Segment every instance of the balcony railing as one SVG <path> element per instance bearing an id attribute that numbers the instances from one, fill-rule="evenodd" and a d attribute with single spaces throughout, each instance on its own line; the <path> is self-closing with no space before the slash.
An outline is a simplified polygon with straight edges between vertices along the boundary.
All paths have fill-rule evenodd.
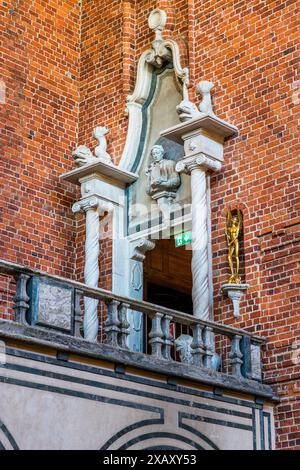
<path id="1" fill-rule="evenodd" d="M 190 315 L 146 302 L 121 296 L 100 288 L 91 288 L 81 283 L 69 280 L 40 271 L 31 269 L 5 261 L 0 261 L 0 275 L 14 277 L 16 283 L 12 301 L 12 307 L 16 313 L 13 325 L 20 324 L 18 332 L 35 342 L 38 338 L 61 344 L 62 349 L 98 355 L 112 360 L 117 363 L 134 365 L 141 368 L 159 371 L 169 375 L 202 380 L 202 382 L 259 392 L 263 395 L 270 395 L 270 390 L 266 391 L 261 384 L 261 368 L 260 349 L 264 339 L 243 330 L 213 322 L 202 321 Z M 82 337 L 83 296 L 99 300 L 100 332 L 97 343 L 86 342 Z M 132 311 L 139 312 L 145 323 L 151 324 L 144 353 L 130 351 L 128 344 L 130 329 L 129 315 Z M 65 302 L 63 311 L 68 313 L 61 319 L 61 323 L 56 321 L 56 304 L 61 307 L 61 302 Z M 46 319 L 43 310 L 43 296 L 48 285 L 53 289 L 52 294 L 47 291 L 44 301 L 49 302 L 45 309 L 51 311 Z M 179 331 L 185 333 L 178 338 L 175 333 Z M 13 323 L 2 320 L 1 325 L 5 325 Z"/>

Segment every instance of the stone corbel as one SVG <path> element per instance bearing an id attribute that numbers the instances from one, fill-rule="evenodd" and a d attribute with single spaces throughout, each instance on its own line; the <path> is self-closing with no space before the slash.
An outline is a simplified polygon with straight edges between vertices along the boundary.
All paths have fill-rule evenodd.
<path id="1" fill-rule="evenodd" d="M 233 306 L 233 313 L 235 318 L 239 317 L 240 313 L 240 301 L 241 299 L 245 294 L 249 287 L 249 284 L 238 284 L 228 283 L 221 286 L 221 293 L 226 296 L 227 296 L 231 299 Z"/>
<path id="2" fill-rule="evenodd" d="M 132 259 L 136 261 L 142 262 L 144 261 L 146 256 L 145 253 L 154 249 L 155 247 L 155 243 L 147 239 L 142 239 L 137 242 L 138 243 L 134 246 L 131 258 Z"/>

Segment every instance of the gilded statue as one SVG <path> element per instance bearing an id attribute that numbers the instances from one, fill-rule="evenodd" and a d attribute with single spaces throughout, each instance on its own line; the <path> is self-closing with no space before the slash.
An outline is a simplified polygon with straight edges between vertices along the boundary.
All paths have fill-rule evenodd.
<path id="1" fill-rule="evenodd" d="M 242 229 L 242 213 L 238 208 L 237 215 L 232 215 L 230 208 L 227 215 L 227 224 L 225 232 L 228 250 L 228 261 L 230 269 L 231 275 L 228 282 L 234 284 L 241 284 L 241 278 L 239 274 L 240 269 L 239 254 L 239 239 Z"/>

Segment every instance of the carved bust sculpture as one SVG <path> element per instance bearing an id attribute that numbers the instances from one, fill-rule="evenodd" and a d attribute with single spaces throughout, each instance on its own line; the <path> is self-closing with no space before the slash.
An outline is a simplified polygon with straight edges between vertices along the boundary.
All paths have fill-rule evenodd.
<path id="1" fill-rule="evenodd" d="M 176 193 L 181 183 L 180 175 L 175 171 L 176 162 L 172 160 L 164 158 L 165 153 L 164 148 L 160 145 L 154 145 L 152 148 L 150 153 L 152 160 L 146 172 L 147 176 L 148 176 L 146 193 L 154 199 L 163 198 L 161 197 L 174 199 L 176 197 Z"/>

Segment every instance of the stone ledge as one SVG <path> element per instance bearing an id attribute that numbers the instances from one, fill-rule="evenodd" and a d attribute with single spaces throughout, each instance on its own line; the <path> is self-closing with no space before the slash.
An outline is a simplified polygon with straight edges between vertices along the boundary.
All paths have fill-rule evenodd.
<path id="1" fill-rule="evenodd" d="M 0 320 L 0 340 L 11 339 L 31 344 L 48 347 L 61 351 L 108 361 L 169 376 L 176 377 L 220 388 L 252 395 L 273 401 L 278 402 L 279 398 L 275 396 L 270 386 L 264 385 L 252 380 L 243 379 L 239 379 L 233 376 L 185 364 L 167 361 L 162 361 L 141 353 L 136 353 L 111 347 L 100 343 L 95 343 L 87 341 L 82 338 L 71 337 L 64 334 L 46 330 L 36 327 L 26 326 L 10 321 L 4 320 Z"/>
<path id="2" fill-rule="evenodd" d="M 161 136 L 169 139 L 174 141 L 179 144 L 183 144 L 183 140 L 182 136 L 195 131 L 199 129 L 203 129 L 216 135 L 224 139 L 231 136 L 236 136 L 238 133 L 238 129 L 234 126 L 222 120 L 214 115 L 201 115 L 193 119 L 187 121 L 187 122 L 178 124 L 172 127 L 161 132 Z"/>
<path id="3" fill-rule="evenodd" d="M 100 160 L 98 161 L 87 164 L 61 175 L 60 179 L 70 182 L 77 185 L 80 185 L 80 180 L 83 178 L 92 174 L 98 174 L 103 175 L 112 179 L 120 182 L 124 184 L 130 184 L 134 182 L 138 179 L 138 175 L 134 173 L 124 170 L 112 164 L 109 164 Z"/>

